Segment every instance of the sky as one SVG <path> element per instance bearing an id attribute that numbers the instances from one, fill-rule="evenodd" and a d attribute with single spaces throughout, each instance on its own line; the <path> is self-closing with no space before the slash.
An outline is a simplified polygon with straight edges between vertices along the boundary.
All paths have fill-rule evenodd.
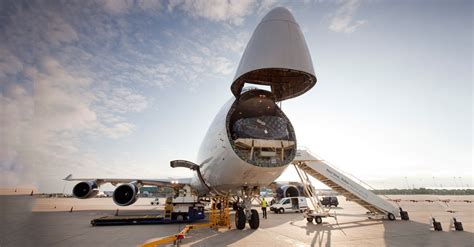
<path id="1" fill-rule="evenodd" d="M 304 33 L 319 82 L 310 91 L 299 97 L 282 102 L 282 107 L 294 126 L 299 146 L 305 147 L 340 169 L 361 179 L 377 188 L 438 187 L 473 186 L 472 98 L 473 88 L 473 1 L 394 1 L 382 0 L 316 1 L 188 0 L 152 1 L 148 0 L 16 1 L 5 0 L 0 3 L 0 187 L 32 185 L 45 192 L 59 192 L 65 185 L 61 179 L 72 173 L 75 177 L 160 178 L 193 176 L 189 170 L 169 168 L 169 161 L 175 159 L 195 160 L 200 144 L 209 125 L 221 106 L 232 97 L 230 87 L 241 56 L 258 22 L 273 7 L 284 6 L 292 12 Z M 299 180 L 290 167 L 279 180 Z"/>

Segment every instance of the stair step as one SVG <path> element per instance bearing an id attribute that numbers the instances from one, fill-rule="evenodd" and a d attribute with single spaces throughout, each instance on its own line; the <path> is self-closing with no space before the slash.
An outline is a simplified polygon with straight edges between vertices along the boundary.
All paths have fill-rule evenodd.
<path id="1" fill-rule="evenodd" d="M 347 199 L 356 203 L 363 207 L 372 212 L 379 213 L 384 213 L 378 209 L 374 207 L 370 204 L 359 198 L 342 187 L 328 178 L 319 173 L 316 172 L 312 169 L 306 166 L 301 166 L 303 167 L 300 167 L 303 171 L 317 179 L 335 191 L 347 198 Z"/>

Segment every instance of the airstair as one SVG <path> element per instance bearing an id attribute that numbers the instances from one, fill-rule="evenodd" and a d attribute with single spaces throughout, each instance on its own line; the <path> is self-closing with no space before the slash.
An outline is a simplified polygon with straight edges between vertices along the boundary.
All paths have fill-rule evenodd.
<path id="1" fill-rule="evenodd" d="M 391 220 L 395 220 L 395 216 L 402 216 L 402 219 L 408 219 L 408 214 L 404 211 L 400 210 L 389 202 L 378 196 L 327 163 L 323 160 L 316 157 L 311 154 L 306 150 L 298 150 L 295 158 L 292 163 L 294 164 L 298 172 L 302 171 L 318 180 L 345 197 L 349 200 L 355 202 L 369 211 L 368 214 L 375 216 L 387 217 Z"/>

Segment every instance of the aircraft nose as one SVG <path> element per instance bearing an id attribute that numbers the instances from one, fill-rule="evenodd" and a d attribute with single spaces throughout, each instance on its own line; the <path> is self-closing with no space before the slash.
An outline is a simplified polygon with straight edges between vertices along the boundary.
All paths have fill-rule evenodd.
<path id="1" fill-rule="evenodd" d="M 273 9 L 262 19 L 261 23 L 262 22 L 273 20 L 288 21 L 296 23 L 296 21 L 295 19 L 289 10 L 283 7 L 277 7 Z"/>
<path id="2" fill-rule="evenodd" d="M 282 7 L 278 7 L 271 10 L 262 20 L 257 27 L 248 43 L 240 62 L 233 81 L 231 88 L 232 93 L 238 98 L 245 84 L 269 85 L 277 101 L 293 98 L 305 93 L 315 85 L 316 81 L 316 77 L 307 45 L 299 26 L 291 13 L 288 9 Z"/>

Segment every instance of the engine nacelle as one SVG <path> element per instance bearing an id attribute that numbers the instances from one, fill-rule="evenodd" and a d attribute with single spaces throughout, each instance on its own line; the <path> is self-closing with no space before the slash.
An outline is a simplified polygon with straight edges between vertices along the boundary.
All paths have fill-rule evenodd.
<path id="1" fill-rule="evenodd" d="M 300 182 L 293 181 L 289 182 L 281 181 L 277 181 L 279 182 L 274 182 L 268 187 L 271 188 L 273 192 L 273 196 L 277 201 L 285 197 L 294 197 L 307 196 L 304 190 L 304 185 Z"/>
<path id="2" fill-rule="evenodd" d="M 99 193 L 97 182 L 92 180 L 93 181 L 87 181 L 81 182 L 75 185 L 72 192 L 75 197 L 80 199 L 84 199 L 94 197 Z"/>
<path id="3" fill-rule="evenodd" d="M 127 206 L 132 204 L 135 203 L 138 198 L 139 190 L 138 186 L 136 184 L 132 183 L 126 183 L 128 184 L 123 184 L 117 187 L 114 191 L 113 195 L 113 199 L 114 203 L 120 206 Z"/>
<path id="4" fill-rule="evenodd" d="M 300 192 L 297 187 L 298 186 L 292 185 L 284 185 L 277 189 L 277 194 L 281 194 L 282 197 L 298 197 L 300 196 Z"/>

